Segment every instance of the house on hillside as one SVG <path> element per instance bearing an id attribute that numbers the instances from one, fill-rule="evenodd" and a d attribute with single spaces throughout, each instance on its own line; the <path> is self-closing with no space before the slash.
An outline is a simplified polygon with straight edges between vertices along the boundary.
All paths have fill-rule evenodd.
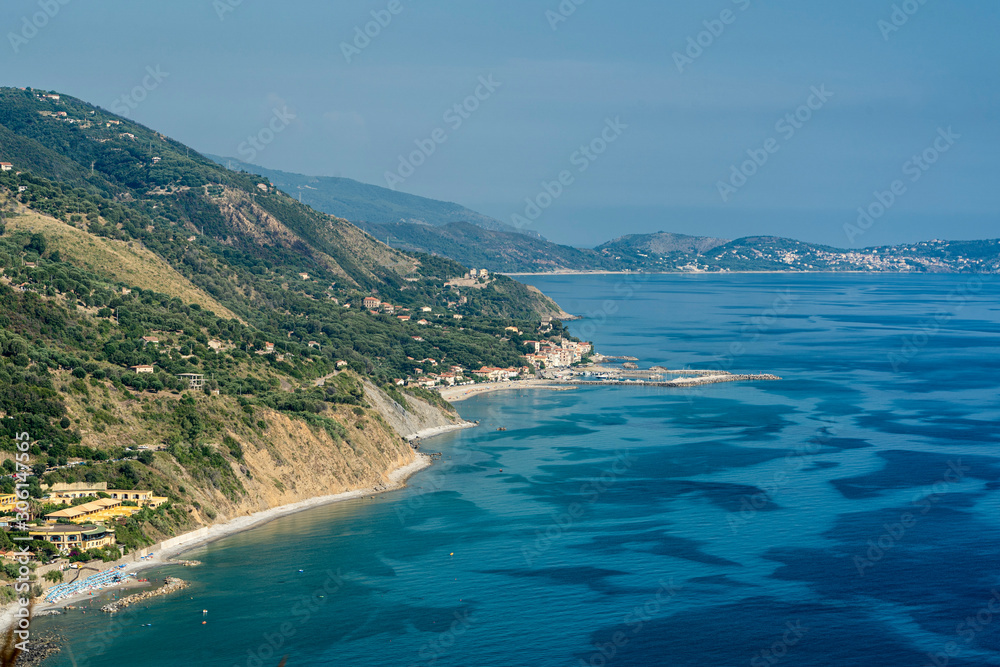
<path id="1" fill-rule="evenodd" d="M 143 336 L 141 339 L 144 346 L 152 344 L 157 346 L 159 345 L 159 341 L 158 337 L 152 336 Z"/>
<path id="2" fill-rule="evenodd" d="M 363 306 L 367 309 L 371 309 L 378 308 L 381 304 L 380 300 L 372 296 L 368 296 L 363 299 Z"/>
<path id="3" fill-rule="evenodd" d="M 0 162 L 0 171 L 11 171 L 13 168 L 13 164 L 9 162 Z"/>
<path id="4" fill-rule="evenodd" d="M 180 379 L 187 381 L 189 389 L 201 389 L 204 385 L 204 378 L 203 374 L 189 373 L 183 373 L 176 376 Z"/>
<path id="5" fill-rule="evenodd" d="M 150 365 L 135 365 L 130 368 L 137 374 L 150 374 L 154 372 L 154 366 Z"/>

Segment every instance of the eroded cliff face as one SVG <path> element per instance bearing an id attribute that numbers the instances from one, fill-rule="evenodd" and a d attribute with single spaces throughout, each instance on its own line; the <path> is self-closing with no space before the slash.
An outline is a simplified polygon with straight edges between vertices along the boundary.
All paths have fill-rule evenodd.
<path id="1" fill-rule="evenodd" d="M 348 406 L 339 406 L 332 415 L 346 428 L 346 436 L 334 438 L 327 430 L 270 410 L 257 413 L 270 426 L 259 437 L 247 438 L 245 433 L 229 433 L 243 446 L 243 460 L 230 465 L 247 493 L 237 495 L 229 494 L 191 478 L 190 474 L 177 465 L 174 471 L 181 485 L 186 477 L 199 499 L 200 508 L 191 507 L 191 519 L 198 524 L 215 523 L 311 498 L 361 489 L 379 490 L 389 485 L 388 473 L 415 461 L 416 453 L 406 439 L 420 431 L 452 425 L 460 419 L 413 396 L 406 396 L 406 409 L 375 386 L 365 383 L 366 398 L 371 407 L 358 410 Z"/>
<path id="2" fill-rule="evenodd" d="M 445 411 L 407 394 L 405 407 L 396 401 L 380 389 L 366 382 L 364 386 L 366 398 L 396 432 L 404 438 L 410 439 L 427 430 L 452 426 L 462 421 L 457 413 Z"/>
<path id="3" fill-rule="evenodd" d="M 317 497 L 358 490 L 380 490 L 391 485 L 388 474 L 415 461 L 417 454 L 407 439 L 423 430 L 453 425 L 459 417 L 407 394 L 405 407 L 371 384 L 365 383 L 365 405 L 329 405 L 322 415 L 310 420 L 256 405 L 248 413 L 234 397 L 200 395 L 190 404 L 192 418 L 206 425 L 207 437 L 199 437 L 197 447 L 183 442 L 169 450 L 155 452 L 149 466 L 134 462 L 109 463 L 123 475 L 137 470 L 139 475 L 128 488 L 151 488 L 158 495 L 170 496 L 174 509 L 168 519 L 145 522 L 141 529 L 153 542 L 200 527 Z M 177 408 L 183 404 L 182 397 L 118 392 L 104 382 L 89 389 L 89 394 L 71 397 L 67 411 L 81 429 L 83 446 L 103 449 L 144 446 L 156 451 L 177 435 Z M 64 479 L 98 481 L 89 468 L 68 468 Z"/>

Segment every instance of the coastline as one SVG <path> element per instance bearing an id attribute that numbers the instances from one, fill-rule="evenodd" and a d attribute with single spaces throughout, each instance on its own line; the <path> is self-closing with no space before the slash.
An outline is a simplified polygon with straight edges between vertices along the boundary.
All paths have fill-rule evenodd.
<path id="1" fill-rule="evenodd" d="M 726 270 L 714 271 L 667 271 L 603 270 L 556 270 L 541 272 L 524 272 L 502 273 L 500 274 L 508 277 L 529 276 L 612 275 L 682 275 L 686 276 L 701 275 L 756 274 L 882 274 L 890 273 L 895 274 L 913 274 L 918 272 L 862 271 L 850 271 L 846 270 L 840 271 L 831 270 L 827 271 L 803 271 L 781 270 L 749 271 Z"/>
<path id="2" fill-rule="evenodd" d="M 469 428 L 474 428 L 478 424 L 463 420 L 458 423 L 423 429 L 414 433 L 404 436 L 407 441 L 419 440 L 432 437 L 453 431 Z"/>
<path id="3" fill-rule="evenodd" d="M 122 572 L 131 574 L 150 568 L 174 564 L 173 560 L 185 552 L 223 538 L 246 531 L 282 517 L 317 507 L 401 489 L 412 475 L 432 465 L 431 456 L 417 452 L 415 460 L 408 464 L 394 469 L 387 474 L 388 484 L 376 487 L 347 491 L 336 494 L 315 497 L 289 504 L 263 510 L 246 516 L 236 517 L 226 522 L 205 526 L 166 540 L 135 553 L 149 553 L 153 555 L 140 560 L 126 562 Z M 90 598 L 90 594 L 82 594 L 63 599 L 53 603 L 36 603 L 35 615 L 49 613 Z M 0 611 L 0 627 L 5 627 L 13 618 L 13 603 Z M 438 431 L 442 428 L 447 431 L 469 427 L 456 425 L 452 428 L 442 427 L 425 431 Z M 107 587 L 104 591 L 116 590 L 128 586 L 127 582 L 122 586 Z M 116 564 L 107 564 L 108 569 Z"/>
<path id="4" fill-rule="evenodd" d="M 450 403 L 454 403 L 466 400 L 475 396 L 501 391 L 521 389 L 543 389 L 553 391 L 570 391 L 574 387 L 556 384 L 548 380 L 512 380 L 507 382 L 488 383 L 442 388 L 439 393 L 442 397 Z"/>

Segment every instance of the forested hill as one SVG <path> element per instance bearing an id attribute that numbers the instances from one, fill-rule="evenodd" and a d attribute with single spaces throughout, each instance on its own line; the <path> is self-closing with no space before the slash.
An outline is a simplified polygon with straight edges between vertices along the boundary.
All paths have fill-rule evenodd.
<path id="1" fill-rule="evenodd" d="M 261 176 L 230 171 L 162 134 L 64 94 L 0 88 L 0 230 L 0 458 L 10 472 L 15 433 L 28 432 L 32 439 L 31 498 L 39 498 L 44 481 L 106 481 L 114 488 L 152 488 L 172 502 L 117 527 L 120 542 L 134 546 L 226 511 L 240 513 L 336 490 L 381 483 L 383 472 L 413 458 L 376 407 L 390 404 L 434 419 L 435 411 L 419 407 L 420 399 L 449 407 L 420 386 L 397 387 L 397 381 L 463 368 L 525 366 L 523 339 L 536 337 L 543 317 L 562 312 L 550 299 L 502 275 L 462 281 L 461 287 L 446 284 L 468 271 L 453 260 L 393 250 L 350 223 L 300 204 Z M 0 492 L 10 492 L 11 478 L 0 475 Z M 365 308 L 366 296 L 392 306 Z M 369 400 L 372 391 L 396 400 Z M 137 461 L 138 445 L 150 448 Z M 556 320 L 551 335 L 564 333 Z M 190 386 L 192 374 L 205 384 Z"/>

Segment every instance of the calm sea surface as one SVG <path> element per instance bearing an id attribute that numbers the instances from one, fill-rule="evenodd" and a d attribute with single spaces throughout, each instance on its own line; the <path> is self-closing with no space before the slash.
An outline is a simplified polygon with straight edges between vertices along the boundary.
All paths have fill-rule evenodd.
<path id="1" fill-rule="evenodd" d="M 191 589 L 112 618 L 97 612 L 36 620 L 36 630 L 58 627 L 72 642 L 49 666 L 275 665 L 287 653 L 289 665 L 391 666 L 688 665 L 701 667 L 794 665 L 965 666 L 1000 664 L 1000 279 L 953 276 L 731 275 L 727 276 L 581 276 L 526 279 L 584 318 L 570 327 L 605 353 L 637 355 L 641 364 L 776 373 L 782 382 L 722 384 L 686 390 L 607 388 L 498 394 L 459 403 L 461 414 L 483 426 L 426 442 L 425 450 L 443 452 L 443 462 L 417 475 L 403 491 L 308 511 L 190 552 L 204 567 L 157 570 L 192 580 Z"/>

